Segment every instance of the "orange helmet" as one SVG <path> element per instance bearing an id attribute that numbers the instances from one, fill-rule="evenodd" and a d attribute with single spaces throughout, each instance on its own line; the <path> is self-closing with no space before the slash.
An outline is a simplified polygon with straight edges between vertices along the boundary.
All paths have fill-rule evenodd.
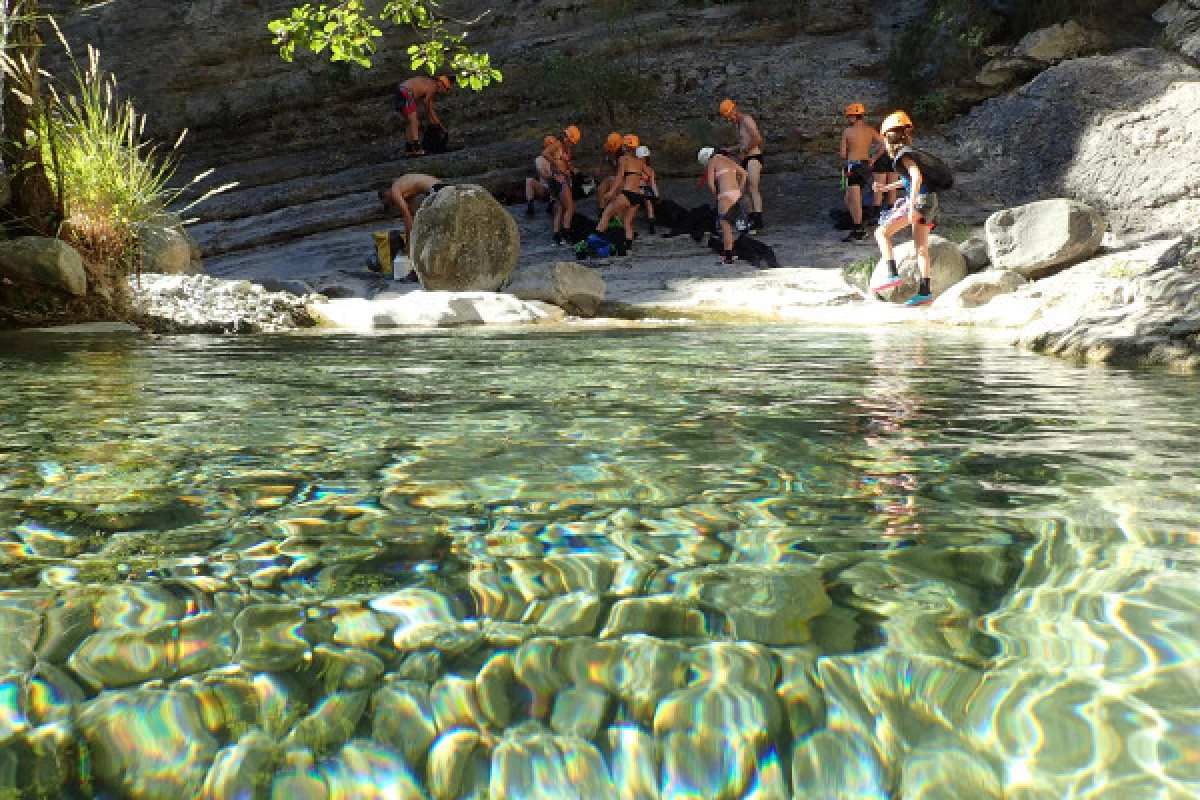
<path id="1" fill-rule="evenodd" d="M 732 99 L 726 98 L 719 104 L 719 112 L 722 117 L 730 117 L 737 109 L 736 105 Z"/>
<path id="2" fill-rule="evenodd" d="M 611 153 L 617 152 L 623 146 L 623 138 L 621 134 L 617 132 L 612 132 L 607 137 L 604 146 L 605 150 Z"/>
<path id="3" fill-rule="evenodd" d="M 581 139 L 581 132 L 579 128 L 573 124 L 564 129 L 564 134 L 567 140 L 573 145 L 578 144 Z"/>
<path id="4" fill-rule="evenodd" d="M 636 134 L 627 134 L 622 137 L 622 142 L 623 146 L 636 149 L 640 144 L 639 138 Z"/>
<path id="5" fill-rule="evenodd" d="M 446 75 L 442 75 L 437 78 L 438 82 L 444 91 L 449 91 L 452 87 L 452 81 L 450 77 Z"/>
<path id="6" fill-rule="evenodd" d="M 887 133 L 888 131 L 913 127 L 912 121 L 904 111 L 898 110 L 889 115 L 884 121 L 881 127 L 881 133 Z"/>
<path id="7" fill-rule="evenodd" d="M 864 116 L 866 112 L 863 104 L 859 103 L 853 103 L 848 106 L 844 112 L 846 116 Z"/>

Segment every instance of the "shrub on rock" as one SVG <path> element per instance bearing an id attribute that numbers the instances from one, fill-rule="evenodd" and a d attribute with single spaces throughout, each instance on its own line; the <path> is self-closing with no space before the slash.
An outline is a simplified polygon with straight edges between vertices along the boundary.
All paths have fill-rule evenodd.
<path id="1" fill-rule="evenodd" d="M 930 235 L 929 247 L 931 270 L 931 288 L 935 298 L 968 275 L 966 262 L 956 243 L 936 235 Z M 915 246 L 911 240 L 896 247 L 894 253 L 903 283 L 878 295 L 889 302 L 905 302 L 915 294 L 922 274 L 916 259 Z M 876 265 L 871 281 L 872 286 L 885 282 L 887 275 L 886 261 L 882 257 Z"/>
<path id="2" fill-rule="evenodd" d="M 516 222 L 491 194 L 480 186 L 465 184 L 445 188 L 425 200 L 415 216 L 411 253 L 413 264 L 423 288 L 431 290 L 464 291 L 497 291 L 507 281 L 516 265 L 520 241 Z"/>
<path id="3" fill-rule="evenodd" d="M 993 268 L 1015 270 L 1025 277 L 1033 279 L 1053 274 L 1071 264 L 1091 256 L 1099 249 L 1106 227 L 1104 217 L 1085 203 L 1064 198 L 1055 198 L 999 211 L 989 217 L 985 226 L 989 257 Z"/>

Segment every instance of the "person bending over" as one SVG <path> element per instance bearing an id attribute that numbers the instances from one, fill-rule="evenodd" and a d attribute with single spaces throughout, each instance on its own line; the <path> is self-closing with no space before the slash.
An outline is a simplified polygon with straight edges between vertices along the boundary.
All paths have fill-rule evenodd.
<path id="1" fill-rule="evenodd" d="M 448 92 L 452 86 L 452 80 L 447 76 L 443 75 L 435 78 L 427 76 L 414 76 L 402 82 L 397 89 L 395 101 L 396 109 L 404 118 L 406 139 L 405 152 L 406 157 L 425 155 L 420 140 L 420 125 L 417 106 L 420 102 L 424 107 L 428 123 L 435 126 L 444 127 L 436 112 L 433 101 L 435 96 Z"/>
<path id="2" fill-rule="evenodd" d="M 733 209 L 740 209 L 739 202 L 743 194 L 748 177 L 747 171 L 729 157 L 711 147 L 705 147 L 698 152 L 698 162 L 705 167 L 704 180 L 716 198 L 718 215 L 723 237 L 723 250 L 719 264 L 733 264 L 734 258 Z"/>
<path id="3" fill-rule="evenodd" d="M 408 204 L 411 199 L 419 195 L 431 196 L 448 185 L 432 175 L 416 173 L 407 173 L 394 180 L 390 187 L 379 191 L 378 196 L 385 212 L 399 208 L 402 212 L 405 220 L 407 234 L 411 234 L 415 222 Z M 411 235 L 405 237 L 411 242 Z"/>
<path id="4" fill-rule="evenodd" d="M 530 217 L 534 215 L 534 202 L 539 199 L 547 201 L 547 213 L 554 214 L 554 198 L 556 191 L 552 175 L 552 168 L 550 163 L 543 153 L 538 155 L 534 161 L 536 178 L 526 178 L 525 185 L 525 194 L 527 203 L 526 216 Z"/>

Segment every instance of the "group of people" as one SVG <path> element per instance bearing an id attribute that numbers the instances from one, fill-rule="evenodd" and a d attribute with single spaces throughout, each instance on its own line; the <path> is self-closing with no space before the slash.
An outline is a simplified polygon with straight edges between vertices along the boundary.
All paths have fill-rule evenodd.
<path id="1" fill-rule="evenodd" d="M 911 228 L 921 277 L 917 292 L 908 305 L 922 305 L 932 301 L 928 241 L 939 214 L 938 196 L 926 182 L 913 152 L 913 122 L 903 110 L 889 114 L 878 131 L 867 122 L 865 106 L 855 101 L 844 110 L 848 125 L 841 136 L 842 182 L 853 228 L 843 241 L 861 241 L 867 238 L 867 223 L 876 223 L 875 237 L 887 265 L 887 280 L 871 289 L 881 292 L 901 284 L 891 239 L 904 228 Z M 728 97 L 718 105 L 718 114 L 734 126 L 738 142 L 734 148 L 702 147 L 697 158 L 704 170 L 703 182 L 715 197 L 717 218 L 722 236 L 721 264 L 734 262 L 735 229 L 742 221 L 747 232 L 763 231 L 761 178 L 764 162 L 763 137 L 755 119 L 742 111 Z M 625 237 L 617 251 L 626 252 L 636 237 L 634 222 L 639 211 L 645 209 L 650 231 L 654 233 L 655 203 L 659 197 L 656 172 L 649 163 L 650 151 L 636 134 L 612 132 L 605 139 L 599 184 L 595 188 L 600 216 L 594 233 L 604 235 L 614 219 L 619 221 Z M 576 191 L 585 181 L 573 160 L 573 150 L 583 138 L 579 126 L 572 125 L 544 137 L 540 154 L 534 160 L 535 176 L 525 180 L 526 214 L 533 217 L 537 200 L 545 201 L 553 220 L 553 240 L 557 245 L 573 241 Z M 395 105 L 406 121 L 406 156 L 422 156 L 417 105 L 423 103 L 430 125 L 441 126 L 432 100 L 450 90 L 453 82 L 446 76 L 415 76 L 399 84 Z M 385 210 L 402 209 L 409 231 L 414 223 L 407 201 L 417 195 L 434 193 L 444 185 L 437 177 L 409 172 L 378 195 Z M 883 212 L 885 199 L 892 207 Z"/>
<path id="2" fill-rule="evenodd" d="M 911 306 L 924 305 L 932 302 L 929 237 L 939 218 L 939 200 L 922 173 L 913 148 L 913 123 L 904 111 L 898 110 L 886 117 L 878 131 L 867 122 L 865 107 L 860 103 L 853 103 L 844 110 L 848 125 L 841 137 L 840 155 L 845 163 L 842 177 L 846 203 L 854 226 L 843 242 L 861 241 L 867 237 L 866 221 L 872 219 L 877 223 L 875 237 L 887 266 L 887 278 L 871 289 L 884 292 L 902 283 L 894 256 L 892 237 L 905 228 L 911 228 L 917 260 L 921 276 L 916 294 L 906 303 Z M 863 200 L 868 190 L 873 201 L 864 208 Z M 882 211 L 884 198 L 892 205 L 889 211 Z M 897 192 L 904 189 L 904 196 L 897 200 Z"/>

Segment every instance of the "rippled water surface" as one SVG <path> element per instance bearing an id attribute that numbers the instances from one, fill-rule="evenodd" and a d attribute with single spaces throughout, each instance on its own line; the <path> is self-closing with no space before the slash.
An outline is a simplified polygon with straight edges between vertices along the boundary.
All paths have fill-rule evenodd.
<path id="1" fill-rule="evenodd" d="M 1191 377 L 1077 367 L 948 332 L 661 327 L 657 329 L 444 333 L 371 338 L 0 339 L 0 794 L 78 798 L 398 798 L 698 800 L 1057 798 L 1170 799 L 1200 797 L 1200 503 L 1200 381 Z"/>

